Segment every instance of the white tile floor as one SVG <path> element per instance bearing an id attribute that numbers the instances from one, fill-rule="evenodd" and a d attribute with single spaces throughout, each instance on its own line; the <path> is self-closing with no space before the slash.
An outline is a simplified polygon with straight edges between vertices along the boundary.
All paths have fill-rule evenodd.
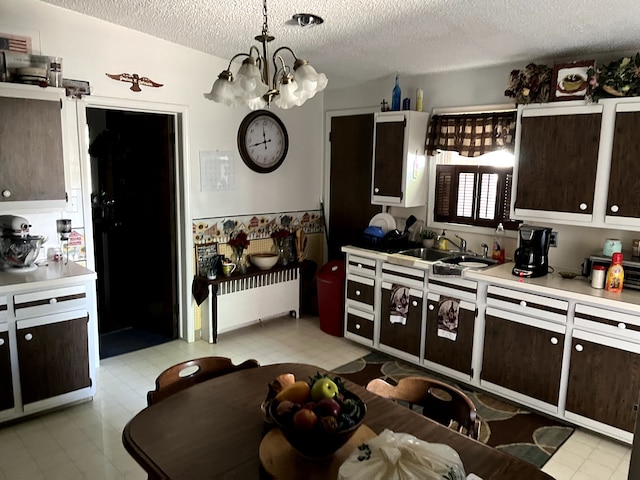
<path id="1" fill-rule="evenodd" d="M 284 362 L 307 362 L 329 370 L 367 354 L 368 350 L 344 339 L 325 334 L 318 328 L 318 318 L 294 319 L 283 317 L 241 330 L 221 335 L 218 344 L 213 345 L 200 341 L 190 344 L 177 341 L 102 361 L 97 376 L 97 393 L 93 401 L 67 408 L 8 426 L 0 426 L 0 480 L 146 479 L 146 475 L 125 451 L 121 441 L 122 430 L 127 421 L 146 405 L 146 392 L 152 388 L 157 374 L 169 366 L 186 359 L 209 355 L 227 356 L 237 363 L 252 357 L 264 364 Z M 627 478 L 630 456 L 630 447 L 578 430 L 542 469 L 558 480 L 622 480 Z"/>

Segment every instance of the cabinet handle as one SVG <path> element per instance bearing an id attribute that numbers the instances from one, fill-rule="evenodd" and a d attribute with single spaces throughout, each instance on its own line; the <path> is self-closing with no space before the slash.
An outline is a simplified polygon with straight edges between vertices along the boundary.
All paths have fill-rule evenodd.
<path id="1" fill-rule="evenodd" d="M 619 211 L 619 206 L 617 205 L 612 205 L 610 208 L 611 212 L 616 213 Z"/>
<path id="2" fill-rule="evenodd" d="M 587 209 L 587 204 L 585 203 L 580 203 L 579 208 L 583 211 Z"/>
<path id="3" fill-rule="evenodd" d="M 31 341 L 33 339 L 33 335 L 31 333 L 27 333 L 28 334 L 25 334 L 24 338 L 26 339 L 24 340 Z"/>
<path id="4" fill-rule="evenodd" d="M 5 198 L 9 198 L 11 195 L 11 194 L 10 190 L 3 190 L 2 192 L 2 196 Z"/>
<path id="5" fill-rule="evenodd" d="M 575 350 L 579 352 L 582 352 L 584 348 L 583 347 L 581 344 L 576 344 L 575 346 Z"/>
<path id="6" fill-rule="evenodd" d="M 358 263 L 357 266 L 357 268 L 361 269 L 363 266 L 361 263 Z"/>
<path id="7" fill-rule="evenodd" d="M 414 300 L 412 303 L 412 306 L 417 307 L 418 303 L 418 302 Z"/>
<path id="8" fill-rule="evenodd" d="M 622 329 L 626 329 L 626 324 L 622 322 L 621 321 L 618 325 L 618 328 Z"/>
<path id="9" fill-rule="evenodd" d="M 356 290 L 355 293 L 356 296 L 360 296 L 361 295 L 361 291 L 360 290 Z"/>
<path id="10" fill-rule="evenodd" d="M 558 343 L 558 339 L 555 337 L 551 337 L 550 342 L 552 343 L 550 344 L 557 345 Z"/>
<path id="11" fill-rule="evenodd" d="M 527 307 L 527 302 L 523 300 L 520 302 L 520 306 L 523 307 Z"/>
<path id="12" fill-rule="evenodd" d="M 49 301 L 49 302 L 51 305 L 55 305 L 57 303 L 57 299 L 55 298 L 51 298 Z"/>
<path id="13" fill-rule="evenodd" d="M 4 345 L 5 342 L 3 338 L 0 338 L 0 346 Z"/>
<path id="14" fill-rule="evenodd" d="M 355 326 L 356 330 L 358 330 L 362 327 L 361 326 L 360 324 L 356 324 Z"/>
<path id="15" fill-rule="evenodd" d="M 433 304 L 429 304 L 428 309 L 432 311 L 433 311 L 435 307 L 434 306 Z"/>
<path id="16" fill-rule="evenodd" d="M 374 188 L 374 193 L 379 193 L 379 188 L 375 187 Z"/>

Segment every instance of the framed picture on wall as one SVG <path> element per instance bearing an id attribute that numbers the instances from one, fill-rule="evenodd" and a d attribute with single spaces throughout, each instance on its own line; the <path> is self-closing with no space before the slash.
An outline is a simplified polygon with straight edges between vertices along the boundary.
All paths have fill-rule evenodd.
<path id="1" fill-rule="evenodd" d="M 582 61 L 553 65 L 551 97 L 551 101 L 559 101 L 583 99 L 588 91 L 589 83 L 588 70 L 594 66 L 595 60 Z"/>

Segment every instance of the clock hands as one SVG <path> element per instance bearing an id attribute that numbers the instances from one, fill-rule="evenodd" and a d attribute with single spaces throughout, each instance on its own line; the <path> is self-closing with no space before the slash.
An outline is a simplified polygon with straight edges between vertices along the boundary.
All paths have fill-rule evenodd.
<path id="1" fill-rule="evenodd" d="M 265 149 L 267 149 L 267 145 L 266 144 L 272 141 L 271 139 L 265 139 L 264 141 L 255 143 L 248 146 L 251 147 L 258 146 L 264 144 L 265 146 Z"/>

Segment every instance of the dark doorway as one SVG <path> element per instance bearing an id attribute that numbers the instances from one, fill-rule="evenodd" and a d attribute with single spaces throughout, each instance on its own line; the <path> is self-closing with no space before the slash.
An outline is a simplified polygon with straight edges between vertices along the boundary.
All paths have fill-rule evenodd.
<path id="1" fill-rule="evenodd" d="M 175 188 L 175 117 L 171 115 L 95 108 L 87 108 L 87 120 L 89 129 L 92 187 L 91 200 L 97 280 L 98 327 L 100 336 L 100 357 L 105 358 L 147 347 L 177 338 L 178 326 L 177 311 L 176 195 Z"/>
<path id="2" fill-rule="evenodd" d="M 362 114 L 347 116 L 334 116 L 331 120 L 331 131 L 330 202 L 328 250 L 330 260 L 344 258 L 340 248 L 345 245 L 361 245 L 364 231 L 372 217 L 381 211 L 381 206 L 371 204 L 371 188 L 374 114 Z"/>

